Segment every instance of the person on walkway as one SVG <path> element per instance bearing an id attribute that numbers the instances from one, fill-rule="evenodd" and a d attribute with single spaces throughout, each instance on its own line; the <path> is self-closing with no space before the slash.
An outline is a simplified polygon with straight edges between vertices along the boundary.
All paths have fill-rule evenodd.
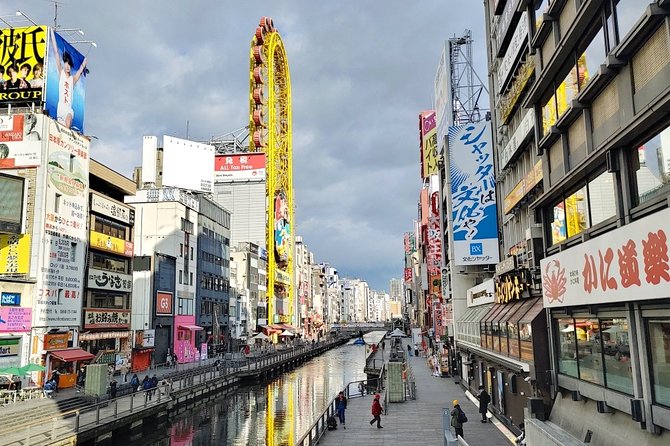
<path id="1" fill-rule="evenodd" d="M 136 393 L 138 390 L 140 386 L 140 382 L 138 377 L 136 373 L 134 373 L 132 377 L 130 382 L 133 393 Z"/>
<path id="2" fill-rule="evenodd" d="M 336 402 L 336 407 L 337 413 L 339 420 L 343 427 L 343 429 L 346 429 L 345 422 L 345 412 L 347 405 L 347 400 L 342 390 L 338 395 Z"/>
<path id="3" fill-rule="evenodd" d="M 483 385 L 479 385 L 479 393 L 477 397 L 479 401 L 479 412 L 482 418 L 481 422 L 486 424 L 487 420 L 487 416 L 486 416 L 488 404 L 490 403 L 491 399 L 490 395 L 486 391 Z"/>
<path id="4" fill-rule="evenodd" d="M 412 357 L 412 348 L 410 344 L 407 345 L 408 356 Z"/>
<path id="5" fill-rule="evenodd" d="M 130 371 L 127 360 L 124 357 L 124 359 L 121 366 L 121 373 L 123 376 L 123 381 L 124 383 L 127 382 L 127 377 Z"/>
<path id="6" fill-rule="evenodd" d="M 86 374 L 86 370 L 84 366 L 81 366 L 77 376 L 77 385 L 78 387 L 83 389 L 85 386 Z M 78 388 L 77 392 L 81 391 Z"/>
<path id="7" fill-rule="evenodd" d="M 112 379 L 111 383 L 110 381 L 110 395 L 111 399 L 115 399 L 117 395 L 117 382 L 115 379 Z"/>
<path id="8" fill-rule="evenodd" d="M 158 386 L 158 382 L 159 382 L 157 377 L 155 373 L 150 379 L 150 386 L 151 390 L 150 393 L 150 399 L 156 392 L 156 390 Z"/>
<path id="9" fill-rule="evenodd" d="M 381 395 L 379 393 L 375 395 L 371 408 L 371 412 L 374 418 L 370 422 L 370 426 L 377 422 L 377 428 L 384 428 L 381 425 L 381 421 L 382 407 L 380 403 L 380 399 Z"/>
<path id="10" fill-rule="evenodd" d="M 465 414 L 463 413 L 458 400 L 453 400 L 453 408 L 451 412 L 451 426 L 454 427 L 455 433 L 459 437 L 464 438 L 463 427 L 464 418 Z"/>
<path id="11" fill-rule="evenodd" d="M 146 375 L 142 381 L 142 388 L 145 392 L 145 398 L 147 398 L 151 401 L 151 391 L 150 393 L 151 385 L 151 381 L 149 377 L 147 376 Z"/>

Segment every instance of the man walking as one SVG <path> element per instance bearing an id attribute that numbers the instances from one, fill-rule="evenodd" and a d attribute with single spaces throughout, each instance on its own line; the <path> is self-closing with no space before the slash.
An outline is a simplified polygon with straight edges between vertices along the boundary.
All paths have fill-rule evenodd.
<path id="1" fill-rule="evenodd" d="M 370 422 L 370 426 L 377 422 L 377 428 L 384 428 L 381 425 L 381 421 L 382 407 L 380 403 L 380 399 L 381 395 L 379 393 L 375 395 L 371 408 L 371 412 L 374 418 Z"/>
<path id="2" fill-rule="evenodd" d="M 480 385 L 479 388 L 480 391 L 477 397 L 479 401 L 479 411 L 482 417 L 481 423 L 487 423 L 487 416 L 486 416 L 488 404 L 489 404 L 491 400 L 490 395 L 486 391 L 483 385 Z"/>
<path id="3" fill-rule="evenodd" d="M 347 405 L 347 400 L 342 390 L 338 395 L 336 402 L 336 407 L 337 413 L 339 420 L 343 427 L 343 429 L 346 429 L 345 422 L 345 412 Z"/>

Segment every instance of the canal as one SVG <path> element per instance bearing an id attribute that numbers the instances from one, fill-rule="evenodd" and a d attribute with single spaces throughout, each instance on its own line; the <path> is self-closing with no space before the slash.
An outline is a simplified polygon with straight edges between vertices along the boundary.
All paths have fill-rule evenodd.
<path id="1" fill-rule="evenodd" d="M 366 354 L 364 346 L 353 345 L 351 342 L 328 351 L 297 368 L 261 385 L 243 387 L 232 393 L 181 414 L 169 420 L 168 427 L 160 432 L 146 432 L 141 439 L 128 443 L 128 446 L 151 446 L 224 445 L 245 446 L 249 445 L 266 446 L 293 445 L 298 438 L 305 434 L 317 417 L 321 415 L 334 396 L 349 382 L 365 379 L 364 368 Z M 385 333 L 380 331 L 364 335 L 368 344 L 379 342 Z"/>

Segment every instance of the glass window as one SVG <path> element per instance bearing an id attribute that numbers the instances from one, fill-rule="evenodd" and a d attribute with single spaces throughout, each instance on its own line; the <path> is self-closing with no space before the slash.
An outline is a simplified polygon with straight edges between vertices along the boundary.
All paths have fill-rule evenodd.
<path id="1" fill-rule="evenodd" d="M 600 327 L 597 319 L 581 319 L 577 318 L 574 325 L 577 342 L 577 352 L 579 364 L 579 378 L 586 381 L 601 385 L 605 385 L 604 378 L 602 347 L 600 332 Z"/>
<path id="2" fill-rule="evenodd" d="M 552 95 L 542 107 L 542 123 L 543 135 L 546 135 L 550 129 L 556 122 L 557 118 L 557 114 L 556 103 L 555 95 Z"/>
<path id="3" fill-rule="evenodd" d="M 608 388 L 629 394 L 633 394 L 633 385 L 628 325 L 626 318 L 606 318 L 600 320 L 602 342 L 602 346 L 605 365 L 606 383 Z"/>
<path id="4" fill-rule="evenodd" d="M 670 319 L 660 319 L 656 320 L 647 320 L 647 327 L 649 338 L 649 347 L 652 366 L 652 375 L 653 383 L 654 401 L 660 404 L 670 407 Z"/>
<path id="5" fill-rule="evenodd" d="M 579 374 L 577 362 L 576 347 L 576 336 L 574 322 L 572 318 L 564 318 L 556 320 L 556 331 L 558 335 L 558 364 L 559 372 L 570 376 L 577 377 Z"/>
<path id="6" fill-rule="evenodd" d="M 519 358 L 520 354 L 519 345 L 519 334 L 518 323 L 507 323 L 508 330 L 509 342 L 509 355 L 513 357 Z"/>
<path id="7" fill-rule="evenodd" d="M 666 127 L 664 130 L 637 148 L 632 154 L 632 171 L 635 172 L 635 181 L 637 188 L 637 199 L 635 204 L 641 204 L 655 197 L 668 194 L 670 191 L 670 127 Z"/>
<path id="8" fill-rule="evenodd" d="M 590 213 L 590 219 L 591 227 L 607 219 L 616 215 L 616 192 L 614 183 L 615 179 L 613 173 L 604 172 L 588 183 L 588 197 Z"/>
<path id="9" fill-rule="evenodd" d="M 606 56 L 605 41 L 603 29 L 601 28 L 578 60 L 579 80 L 580 91 L 587 86 L 591 78 L 596 75 L 601 64 L 603 64 Z"/>
<path id="10" fill-rule="evenodd" d="M 573 66 L 558 87 L 556 92 L 557 112 L 557 116 L 562 116 L 569 108 L 573 99 L 577 96 L 578 90 L 578 78 L 576 66 Z"/>
<path id="11" fill-rule="evenodd" d="M 124 259 L 120 259 L 114 258 L 108 255 L 96 253 L 92 253 L 92 265 L 94 268 L 98 268 L 112 271 L 116 272 L 127 273 L 127 261 Z"/>
<path id="12" fill-rule="evenodd" d="M 533 354 L 532 335 L 532 328 L 530 323 L 521 322 L 519 325 L 519 333 L 521 353 L 521 360 L 527 360 L 532 361 L 534 358 Z"/>
<path id="13" fill-rule="evenodd" d="M 553 207 L 553 212 L 551 226 L 551 232 L 552 244 L 555 244 L 561 242 L 567 238 L 567 230 L 566 223 L 565 206 L 562 200 Z"/>
<path id="14" fill-rule="evenodd" d="M 567 234 L 569 238 L 580 233 L 588 227 L 588 218 L 586 196 L 586 186 L 565 199 L 565 209 L 567 228 Z"/>
<path id="15" fill-rule="evenodd" d="M 635 23 L 639 20 L 643 13 L 645 8 L 651 3 L 651 0 L 619 0 L 616 6 L 616 19 L 618 23 L 618 33 L 619 39 L 617 43 L 624 39 L 626 35 L 632 28 Z"/>

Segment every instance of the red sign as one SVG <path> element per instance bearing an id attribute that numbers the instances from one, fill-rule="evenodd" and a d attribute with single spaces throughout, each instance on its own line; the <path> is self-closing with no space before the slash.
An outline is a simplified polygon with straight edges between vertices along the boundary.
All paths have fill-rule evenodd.
<path id="1" fill-rule="evenodd" d="M 232 181 L 259 181 L 265 179 L 265 173 L 266 161 L 264 153 L 256 152 L 250 153 L 234 154 L 215 156 L 215 181 L 225 182 Z"/>
<path id="2" fill-rule="evenodd" d="M 405 282 L 410 282 L 412 279 L 412 269 L 410 268 L 405 268 L 404 271 L 404 278 Z"/>
<path id="3" fill-rule="evenodd" d="M 173 294 L 169 292 L 157 291 L 156 296 L 156 315 L 173 315 Z"/>

